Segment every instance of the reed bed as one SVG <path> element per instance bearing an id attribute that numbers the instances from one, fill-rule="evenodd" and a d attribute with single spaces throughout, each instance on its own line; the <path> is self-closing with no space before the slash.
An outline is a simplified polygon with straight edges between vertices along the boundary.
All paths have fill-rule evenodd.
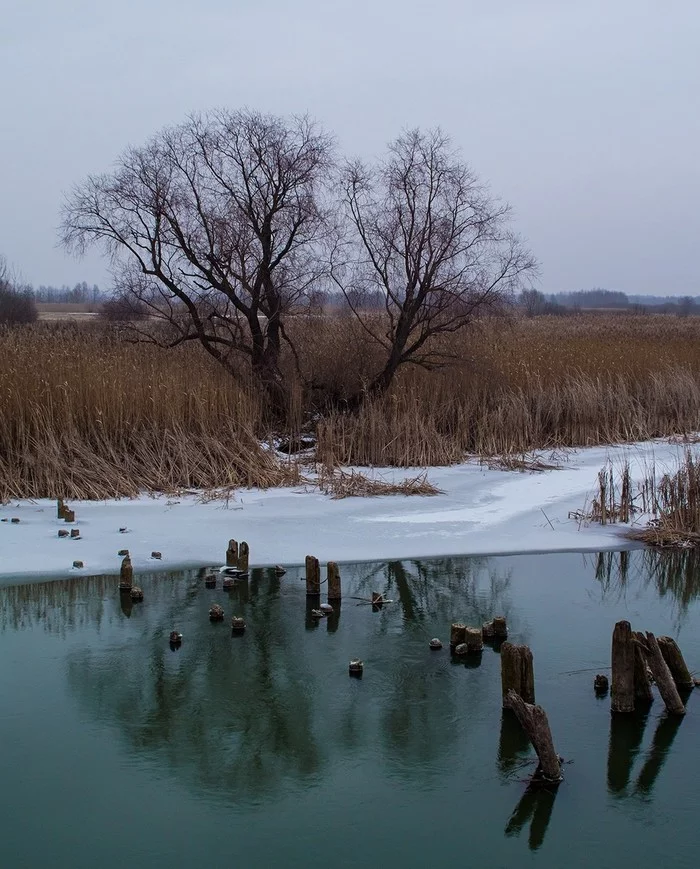
<path id="1" fill-rule="evenodd" d="M 294 319 L 287 328 L 299 351 L 300 369 L 290 354 L 283 362 L 291 385 L 288 417 L 272 431 L 258 390 L 244 371 L 231 377 L 195 345 L 168 350 L 126 343 L 118 330 L 97 324 L 39 324 L 0 333 L 0 500 L 24 497 L 96 498 L 130 496 L 138 492 L 278 485 L 300 480 L 298 467 L 266 446 L 274 436 L 317 435 L 317 461 L 329 469 L 347 465 L 417 467 L 451 464 L 470 454 L 519 457 L 537 450 L 685 435 L 700 430 L 700 318 L 632 315 L 480 322 L 471 331 L 447 337 L 438 348 L 447 364 L 433 372 L 406 366 L 386 395 L 367 399 L 356 412 L 345 408 L 379 366 L 379 353 L 362 328 L 351 318 L 336 316 Z"/>

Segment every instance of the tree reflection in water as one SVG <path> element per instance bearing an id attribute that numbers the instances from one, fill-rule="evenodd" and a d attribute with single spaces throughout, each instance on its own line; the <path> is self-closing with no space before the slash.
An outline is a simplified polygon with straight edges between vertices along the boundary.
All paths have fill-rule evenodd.
<path id="1" fill-rule="evenodd" d="M 1 618 L 6 626 L 34 626 L 64 636 L 74 631 L 78 640 L 66 648 L 68 685 L 91 719 L 115 729 L 131 751 L 158 757 L 166 768 L 219 799 L 255 802 L 272 798 L 290 786 L 312 787 L 332 760 L 378 751 L 392 773 L 414 781 L 417 774 L 438 787 L 440 771 L 448 767 L 460 732 L 454 721 L 470 726 L 456 705 L 448 655 L 426 655 L 430 624 L 449 625 L 456 611 L 476 625 L 497 613 L 509 614 L 509 573 L 496 573 L 487 560 L 451 559 L 445 562 L 407 562 L 343 567 L 344 601 L 329 618 L 312 621 L 298 571 L 290 570 L 282 582 L 270 571 L 252 570 L 249 581 L 237 583 L 230 592 L 204 589 L 203 572 L 139 576 L 147 599 L 126 609 L 113 576 L 27 585 L 2 590 Z M 362 690 L 362 683 L 347 683 L 347 661 L 359 651 L 368 659 L 376 691 Z M 351 598 L 368 597 L 372 590 L 383 591 L 397 602 L 375 613 Z M 230 637 L 229 620 L 232 614 L 243 615 L 248 625 L 244 636 Z M 209 624 L 208 607 L 221 602 L 227 616 L 223 624 Z M 173 628 L 184 633 L 183 646 L 173 653 L 167 636 Z M 396 641 L 402 634 L 422 642 L 403 644 L 397 657 Z M 473 703 L 484 689 L 475 683 Z"/>

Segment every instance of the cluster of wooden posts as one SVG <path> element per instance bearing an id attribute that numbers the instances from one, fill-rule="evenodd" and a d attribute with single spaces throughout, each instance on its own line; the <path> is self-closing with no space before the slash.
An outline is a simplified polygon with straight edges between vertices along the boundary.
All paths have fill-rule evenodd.
<path id="1" fill-rule="evenodd" d="M 612 672 L 611 711 L 615 713 L 627 713 L 635 711 L 635 706 L 646 706 L 653 701 L 651 682 L 655 683 L 668 712 L 673 715 L 684 715 L 686 711 L 681 695 L 693 689 L 695 684 L 678 645 L 671 637 L 663 636 L 656 638 L 653 633 L 633 631 L 629 622 L 624 620 L 615 623 L 612 639 Z M 597 676 L 599 686 L 603 684 Z"/>

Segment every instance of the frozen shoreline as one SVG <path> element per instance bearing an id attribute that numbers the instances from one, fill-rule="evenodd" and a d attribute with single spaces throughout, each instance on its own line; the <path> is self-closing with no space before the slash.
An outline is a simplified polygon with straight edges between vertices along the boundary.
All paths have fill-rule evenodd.
<path id="1" fill-rule="evenodd" d="M 428 470 L 428 479 L 445 493 L 430 497 L 399 495 L 333 500 L 328 496 L 301 488 L 237 490 L 231 500 L 203 503 L 194 495 L 178 498 L 145 495 L 137 499 L 101 502 L 70 502 L 82 539 L 57 538 L 58 529 L 67 526 L 56 518 L 56 501 L 22 501 L 0 506 L 0 569 L 0 582 L 115 573 L 119 567 L 118 549 L 129 548 L 136 572 L 222 564 L 229 537 L 249 542 L 252 566 L 301 564 L 307 554 L 341 562 L 403 559 L 457 555 L 487 555 L 553 551 L 595 551 L 629 546 L 619 526 L 581 526 L 567 514 L 582 509 L 595 487 L 598 472 L 608 458 L 617 464 L 629 459 L 635 480 L 654 462 L 660 469 L 672 466 L 685 447 L 660 441 L 568 451 L 559 470 L 528 472 L 490 470 L 473 463 Z M 412 473 L 405 469 L 376 470 L 373 474 L 384 479 L 402 478 Z M 150 559 L 152 550 L 162 551 L 162 561 Z M 85 569 L 72 569 L 73 560 L 83 560 Z M 21 519 L 17 525 L 9 521 L 13 516 Z"/>

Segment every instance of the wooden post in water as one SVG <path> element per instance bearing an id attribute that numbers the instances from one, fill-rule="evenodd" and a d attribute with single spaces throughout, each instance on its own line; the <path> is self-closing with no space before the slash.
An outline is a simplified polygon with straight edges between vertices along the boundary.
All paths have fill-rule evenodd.
<path id="1" fill-rule="evenodd" d="M 504 708 L 513 710 L 521 726 L 526 733 L 536 751 L 539 761 L 539 768 L 536 774 L 536 778 L 541 778 L 551 782 L 558 782 L 562 779 L 560 761 L 554 746 L 546 713 L 542 707 L 525 702 L 515 690 L 509 689 L 504 697 Z M 524 646 L 515 648 L 528 648 Z"/>
<path id="2" fill-rule="evenodd" d="M 669 713 L 675 715 L 684 715 L 686 710 L 684 705 L 679 695 L 670 670 L 663 657 L 657 640 L 653 633 L 646 631 L 647 647 L 647 658 L 654 680 Z"/>
<path id="3" fill-rule="evenodd" d="M 500 639 L 505 640 L 508 635 L 507 623 L 505 617 L 497 616 L 492 619 L 493 633 L 494 639 Z"/>
<path id="4" fill-rule="evenodd" d="M 239 550 L 237 541 L 234 539 L 230 539 L 228 545 L 226 552 L 226 567 L 236 567 L 238 564 L 238 558 Z"/>
<path id="5" fill-rule="evenodd" d="M 628 621 L 623 620 L 616 623 L 612 637 L 612 675 L 611 712 L 634 712 L 634 692 L 635 688 L 634 679 L 635 646 L 631 626 Z"/>
<path id="6" fill-rule="evenodd" d="M 306 592 L 307 596 L 315 596 L 320 595 L 320 567 L 318 559 L 313 556 L 307 555 L 305 559 L 306 579 Z"/>
<path id="7" fill-rule="evenodd" d="M 341 600 L 342 596 L 341 589 L 341 580 L 339 568 L 337 563 L 330 561 L 327 565 L 328 600 Z"/>
<path id="8" fill-rule="evenodd" d="M 661 653 L 670 671 L 674 681 L 679 691 L 684 691 L 694 689 L 694 681 L 689 671 L 680 649 L 673 638 L 666 636 L 659 636 L 657 640 Z"/>
<path id="9" fill-rule="evenodd" d="M 470 653 L 482 653 L 484 645 L 482 631 L 480 628 L 475 628 L 467 627 L 465 630 L 465 642 Z"/>
<path id="10" fill-rule="evenodd" d="M 511 708 L 506 705 L 506 699 L 509 691 L 514 691 L 525 703 L 534 704 L 535 700 L 534 674 L 533 657 L 530 648 L 525 645 L 517 645 L 507 642 L 501 648 L 501 672 L 503 704 L 505 708 Z"/>
<path id="11" fill-rule="evenodd" d="M 453 651 L 458 645 L 465 643 L 466 633 L 466 626 L 461 623 L 452 623 L 450 630 L 450 646 Z"/>
<path id="12" fill-rule="evenodd" d="M 128 555 L 123 558 L 120 570 L 120 579 L 119 588 L 123 590 L 129 590 L 132 588 L 133 580 L 133 570 L 130 557 Z"/>
<path id="13" fill-rule="evenodd" d="M 239 546 L 238 550 L 237 567 L 241 572 L 246 573 L 249 568 L 249 547 L 246 541 L 242 541 Z"/>
<path id="14" fill-rule="evenodd" d="M 652 703 L 654 698 L 649 677 L 648 667 L 646 653 L 646 639 L 643 633 L 635 631 L 633 632 L 634 648 L 634 693 L 635 703 L 639 706 L 647 706 Z"/>

